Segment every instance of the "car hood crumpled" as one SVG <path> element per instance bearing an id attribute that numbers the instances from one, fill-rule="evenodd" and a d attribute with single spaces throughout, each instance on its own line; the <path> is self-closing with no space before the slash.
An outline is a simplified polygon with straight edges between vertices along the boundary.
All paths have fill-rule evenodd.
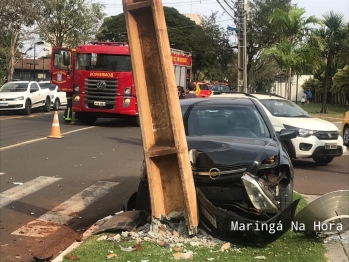
<path id="1" fill-rule="evenodd" d="M 250 167 L 257 162 L 260 162 L 265 159 L 270 157 L 279 155 L 279 147 L 276 141 L 269 139 L 234 137 L 227 137 L 222 136 L 218 137 L 187 137 L 188 147 L 189 150 L 194 149 L 205 153 L 209 157 L 199 163 L 200 167 L 212 168 L 219 166 L 230 166 L 240 164 L 248 164 Z"/>

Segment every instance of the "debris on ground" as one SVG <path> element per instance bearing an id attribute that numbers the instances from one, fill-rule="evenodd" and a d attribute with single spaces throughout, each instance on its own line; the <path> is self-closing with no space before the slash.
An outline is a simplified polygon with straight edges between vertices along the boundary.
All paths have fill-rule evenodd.
<path id="1" fill-rule="evenodd" d="M 109 259 L 117 257 L 117 254 L 113 253 L 112 253 L 108 255 L 107 254 L 107 259 Z"/>
<path id="2" fill-rule="evenodd" d="M 264 256 L 258 256 L 254 257 L 254 259 L 264 260 L 267 258 Z"/>
<path id="3" fill-rule="evenodd" d="M 184 253 L 175 253 L 173 254 L 173 258 L 177 260 L 180 259 L 188 259 L 192 260 L 193 258 L 193 253 L 192 251 L 188 251 Z"/>
<path id="4" fill-rule="evenodd" d="M 77 256 L 73 255 L 69 255 L 65 256 L 66 259 L 74 261 L 79 261 L 80 260 Z"/>
<path id="5" fill-rule="evenodd" d="M 129 247 L 125 247 L 121 245 L 119 246 L 121 251 L 130 252 L 137 250 L 135 249 L 137 248 Z"/>
<path id="6" fill-rule="evenodd" d="M 21 182 L 13 182 L 14 185 L 23 185 L 23 183 Z"/>

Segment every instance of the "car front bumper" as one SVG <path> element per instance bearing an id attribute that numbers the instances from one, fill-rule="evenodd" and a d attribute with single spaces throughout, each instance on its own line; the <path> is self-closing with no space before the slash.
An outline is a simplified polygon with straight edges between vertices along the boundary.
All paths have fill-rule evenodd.
<path id="1" fill-rule="evenodd" d="M 290 229 L 295 215 L 295 211 L 298 204 L 299 200 L 296 200 L 285 209 L 277 213 L 272 217 L 265 221 L 260 221 L 248 219 L 240 216 L 233 212 L 214 206 L 204 195 L 201 190 L 197 188 L 197 195 L 200 219 L 200 224 L 213 236 L 226 241 L 252 246 L 264 246 L 273 242 Z"/>
<path id="2" fill-rule="evenodd" d="M 314 136 L 310 136 L 308 137 L 298 137 L 291 140 L 291 142 L 294 148 L 296 158 L 301 158 L 324 157 L 334 157 L 341 156 L 344 150 L 343 147 L 343 140 L 340 135 L 336 140 L 320 140 Z M 332 148 L 326 148 L 331 145 Z"/>
<path id="3" fill-rule="evenodd" d="M 0 111 L 2 111 L 19 110 L 24 109 L 25 105 L 25 100 L 20 100 L 16 101 L 0 101 Z"/>

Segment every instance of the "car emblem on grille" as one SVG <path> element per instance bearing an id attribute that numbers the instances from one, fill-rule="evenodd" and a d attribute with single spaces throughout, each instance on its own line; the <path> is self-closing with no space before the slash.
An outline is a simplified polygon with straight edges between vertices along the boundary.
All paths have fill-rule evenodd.
<path id="1" fill-rule="evenodd" d="M 328 133 L 328 137 L 331 138 L 332 137 L 331 133 Z"/>
<path id="2" fill-rule="evenodd" d="M 2 101 L 6 101 L 6 99 L 2 99 Z"/>
<path id="3" fill-rule="evenodd" d="M 103 81 L 101 80 L 97 82 L 96 85 L 97 89 L 98 89 L 102 90 L 106 88 L 106 83 Z"/>
<path id="4" fill-rule="evenodd" d="M 220 170 L 217 168 L 211 168 L 209 171 L 209 177 L 213 180 L 215 180 L 219 178 L 220 176 Z"/>

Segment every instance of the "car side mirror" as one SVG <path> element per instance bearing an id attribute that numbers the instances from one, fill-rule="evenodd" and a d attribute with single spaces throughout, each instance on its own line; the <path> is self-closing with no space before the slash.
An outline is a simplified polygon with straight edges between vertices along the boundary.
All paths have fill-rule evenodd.
<path id="1" fill-rule="evenodd" d="M 298 130 L 294 129 L 281 129 L 279 133 L 279 138 L 286 140 L 292 139 L 297 137 L 298 135 Z"/>

